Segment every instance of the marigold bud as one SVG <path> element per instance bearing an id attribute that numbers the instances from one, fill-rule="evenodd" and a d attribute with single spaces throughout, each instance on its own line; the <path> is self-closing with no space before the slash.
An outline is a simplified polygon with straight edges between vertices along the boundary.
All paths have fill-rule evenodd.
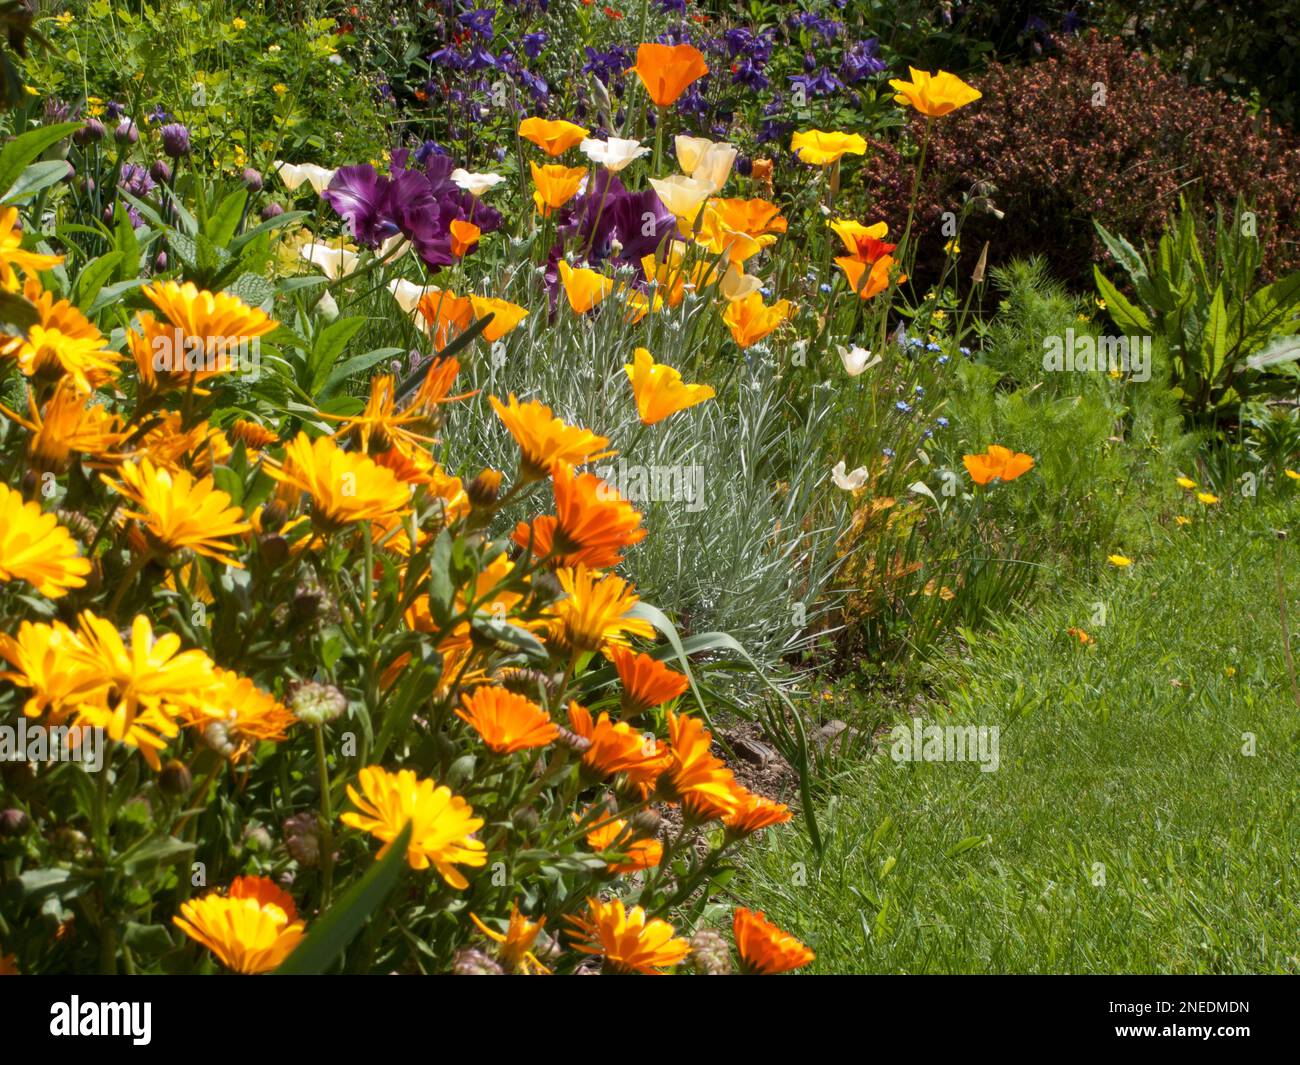
<path id="1" fill-rule="evenodd" d="M 451 971 L 453 975 L 504 975 L 504 971 L 496 961 L 483 951 L 472 948 L 466 948 L 457 952 L 453 959 Z"/>
<path id="2" fill-rule="evenodd" d="M 191 771 L 186 764 L 173 758 L 162 769 L 159 776 L 159 786 L 163 793 L 174 796 L 185 796 L 190 790 L 193 784 Z"/>
<path id="3" fill-rule="evenodd" d="M 302 812 L 286 819 L 283 824 L 283 835 L 286 848 L 293 859 L 301 866 L 307 868 L 315 867 L 319 863 L 320 853 L 319 824 L 317 815 L 313 812 Z"/>
<path id="4" fill-rule="evenodd" d="M 705 928 L 697 931 L 692 937 L 690 959 L 692 965 L 700 975 L 730 975 L 732 966 L 730 951 L 725 939 L 715 930 Z"/>
<path id="5" fill-rule="evenodd" d="M 15 838 L 26 833 L 30 827 L 31 822 L 29 817 L 25 811 L 15 808 L 9 808 L 0 813 L 0 837 L 7 838 Z"/>
<path id="6" fill-rule="evenodd" d="M 289 707 L 298 719 L 307 725 L 320 726 L 336 719 L 347 710 L 347 699 L 341 691 L 332 685 L 313 682 L 298 684 L 289 697 Z"/>
<path id="7" fill-rule="evenodd" d="M 485 508 L 493 506 L 498 499 L 502 476 L 501 471 L 490 469 L 483 469 L 466 487 L 466 493 L 472 506 L 479 508 Z"/>

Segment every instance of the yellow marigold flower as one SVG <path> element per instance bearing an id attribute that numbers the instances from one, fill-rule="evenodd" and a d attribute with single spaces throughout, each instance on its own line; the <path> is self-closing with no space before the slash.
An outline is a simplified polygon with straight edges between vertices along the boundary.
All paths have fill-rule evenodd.
<path id="1" fill-rule="evenodd" d="M 730 302 L 723 316 L 723 321 L 728 327 L 734 340 L 743 350 L 767 336 L 793 315 L 794 307 L 788 300 L 783 299 L 769 307 L 764 304 L 761 293 L 755 292 L 744 298 Z"/>
<path id="2" fill-rule="evenodd" d="M 668 45 L 657 43 L 640 43 L 637 52 L 637 63 L 629 70 L 636 73 L 653 102 L 660 108 L 670 107 L 693 82 L 709 73 L 709 68 L 702 53 L 691 44 Z"/>
<path id="3" fill-rule="evenodd" d="M 655 424 L 673 414 L 714 397 L 716 392 L 710 385 L 684 384 L 680 372 L 670 366 L 656 363 L 647 348 L 636 348 L 633 363 L 623 365 L 630 382 L 637 404 L 639 417 L 643 424 Z"/>
<path id="4" fill-rule="evenodd" d="M 437 786 L 433 780 L 417 778 L 412 770 L 402 770 L 392 773 L 379 766 L 371 766 L 360 770 L 359 779 L 364 798 L 350 783 L 347 788 L 348 796 L 361 812 L 343 814 L 341 820 L 347 825 L 367 832 L 386 843 L 377 856 L 381 859 L 409 821 L 413 826 L 406 858 L 411 869 L 422 870 L 432 865 L 451 887 L 462 891 L 469 883 L 456 865 L 480 867 L 486 864 L 487 855 L 484 843 L 471 835 L 485 823 L 462 797 L 453 795 L 447 786 Z"/>
<path id="5" fill-rule="evenodd" d="M 16 637 L 0 632 L 0 655 L 13 669 L 0 673 L 0 678 L 20 687 L 31 689 L 32 693 L 24 703 L 23 712 L 27 717 L 39 717 L 48 713 L 52 724 L 61 724 L 82 697 L 97 688 L 101 682 L 97 673 L 83 657 L 85 648 L 76 633 L 58 620 L 48 624 L 22 620 Z"/>
<path id="6" fill-rule="evenodd" d="M 24 295 L 35 306 L 37 321 L 27 329 L 26 336 L 0 336 L 0 357 L 14 358 L 22 375 L 54 381 L 66 375 L 81 393 L 88 393 L 117 375 L 121 356 L 108 348 L 106 339 L 69 300 L 56 300 L 53 294 L 42 290 L 35 278 L 29 278 L 24 285 Z"/>
<path id="7" fill-rule="evenodd" d="M 729 832 L 734 835 L 749 835 L 768 827 L 790 821 L 793 815 L 786 805 L 745 790 L 742 794 L 734 812 L 723 817 L 724 824 Z"/>
<path id="8" fill-rule="evenodd" d="M 297 438 L 288 445 L 283 463 L 279 468 L 268 466 L 267 471 L 274 479 L 304 492 L 312 497 L 312 520 L 323 532 L 335 531 L 352 522 L 378 520 L 408 511 L 411 491 L 389 470 L 379 465 L 366 455 L 341 450 L 330 437 L 322 437 L 312 441 L 304 431 Z"/>
<path id="9" fill-rule="evenodd" d="M 277 968 L 293 951 L 305 936 L 305 923 L 299 919 L 292 897 L 268 877 L 244 876 L 234 879 L 225 897 L 216 891 L 182 904 L 180 915 L 173 917 L 173 923 L 187 935 L 211 951 L 227 967 L 242 974 L 262 973 Z"/>
<path id="10" fill-rule="evenodd" d="M 514 541 L 538 556 L 551 556 L 560 564 L 571 567 L 582 564 L 595 569 L 612 567 L 622 562 L 625 549 L 645 539 L 646 530 L 640 527 L 642 515 L 613 488 L 592 473 L 577 474 L 567 463 L 557 462 L 552 470 L 556 516 L 540 515 L 531 524 L 519 523 L 514 534 Z"/>
<path id="11" fill-rule="evenodd" d="M 521 475 L 527 480 L 536 480 L 546 475 L 555 462 L 564 462 L 579 465 L 614 454 L 605 448 L 609 440 L 584 428 L 569 426 L 553 414 L 551 409 L 538 401 L 530 401 L 520 404 L 512 392 L 504 404 L 495 396 L 489 397 L 489 402 L 521 450 Z"/>
<path id="12" fill-rule="evenodd" d="M 246 419 L 238 419 L 229 427 L 229 436 L 236 441 L 244 443 L 247 449 L 254 452 L 262 450 L 278 442 L 278 433 L 256 422 Z"/>
<path id="13" fill-rule="evenodd" d="M 196 649 L 181 651 L 181 639 L 172 633 L 155 636 L 148 618 L 137 615 L 131 626 L 129 647 L 112 622 L 84 610 L 79 618 L 79 636 L 84 647 L 78 657 L 97 671 L 100 688 L 92 698 L 78 704 L 76 724 L 103 727 L 111 739 L 137 748 L 153 770 L 161 768 L 157 753 L 179 730 L 178 717 L 193 707 L 196 699 L 215 682 L 214 666 L 206 654 Z"/>
<path id="14" fill-rule="evenodd" d="M 497 754 L 509 754 L 526 749 L 545 746 L 553 742 L 558 735 L 558 727 L 545 710 L 527 698 L 499 687 L 478 687 L 472 694 L 462 695 L 463 708 L 458 708 L 455 713 L 476 731 L 488 747 Z"/>
<path id="15" fill-rule="evenodd" d="M 506 933 L 502 934 L 487 927 L 475 914 L 471 913 L 470 918 L 482 933 L 498 945 L 497 958 L 507 971 L 523 975 L 546 975 L 550 972 L 537 958 L 532 950 L 537 938 L 546 922 L 545 916 L 534 922 L 520 914 L 517 903 L 513 903 Z"/>
<path id="16" fill-rule="evenodd" d="M 240 760 L 261 742 L 281 742 L 287 738 L 287 729 L 297 721 L 293 713 L 273 696 L 259 688 L 249 679 L 227 670 L 218 668 L 214 671 L 215 683 L 202 692 L 195 705 L 181 712 L 182 723 L 204 733 L 209 746 L 235 761 Z"/>
<path id="17" fill-rule="evenodd" d="M 890 86 L 896 91 L 895 102 L 915 108 L 918 112 L 931 118 L 940 117 L 981 98 L 982 93 L 947 71 L 940 71 L 933 75 L 909 66 L 910 81 L 891 79 Z"/>
<path id="18" fill-rule="evenodd" d="M 661 662 L 647 654 L 634 652 L 627 648 L 615 646 L 609 649 L 607 656 L 616 669 L 623 688 L 621 704 L 626 715 L 634 716 L 678 697 L 689 687 L 689 681 L 685 675 L 670 669 Z"/>
<path id="19" fill-rule="evenodd" d="M 598 578 L 585 565 L 557 570 L 558 580 L 566 595 L 553 606 L 552 638 L 562 647 L 575 651 L 595 651 L 616 646 L 628 646 L 630 636 L 653 638 L 654 628 L 644 619 L 627 616 L 639 601 L 628 582 L 611 573 Z"/>
<path id="20" fill-rule="evenodd" d="M 629 822 L 624 819 L 603 819 L 585 837 L 588 846 L 594 851 L 601 852 L 612 851 L 623 855 L 623 859 L 607 863 L 607 871 L 613 873 L 630 873 L 660 865 L 663 853 L 663 845 L 657 839 L 634 839 L 629 832 Z"/>
<path id="21" fill-rule="evenodd" d="M 138 448 L 157 465 L 176 472 L 188 469 L 197 474 L 210 472 L 214 466 L 224 463 L 234 451 L 224 433 L 218 428 L 204 421 L 182 431 L 182 416 L 177 410 L 164 413 L 160 422 L 147 432 L 138 442 Z"/>
<path id="22" fill-rule="evenodd" d="M 606 966 L 615 972 L 653 974 L 660 969 L 673 966 L 682 961 L 690 952 L 689 940 L 675 937 L 675 931 L 669 923 L 659 918 L 648 919 L 643 908 L 638 905 L 628 912 L 619 898 L 605 902 L 589 897 L 586 917 L 566 916 L 580 937 L 573 943 L 574 949 L 584 953 L 604 956 Z"/>
<path id="23" fill-rule="evenodd" d="M 44 512 L 36 502 L 24 501 L 20 493 L 0 482 L 0 581 L 22 580 L 32 585 L 42 594 L 51 598 L 61 597 L 70 589 L 84 587 L 84 576 L 92 570 L 91 561 L 79 555 L 77 545 L 66 528 L 58 524 L 56 516 Z"/>
<path id="24" fill-rule="evenodd" d="M 518 127 L 518 135 L 528 140 L 540 148 L 548 155 L 554 157 L 581 143 L 589 134 L 588 130 L 576 124 L 562 120 L 549 120 L 538 117 L 531 117 L 523 120 Z"/>
<path id="25" fill-rule="evenodd" d="M 11 291 L 18 287 L 17 278 L 13 267 L 18 267 L 26 276 L 49 269 L 63 262 L 63 256 L 43 254 L 22 250 L 23 233 L 17 224 L 19 212 L 16 207 L 0 208 L 0 288 Z"/>
<path id="26" fill-rule="evenodd" d="M 737 908 L 733 915 L 733 932 L 742 969 L 746 974 L 773 975 L 788 972 L 806 965 L 815 960 L 815 954 L 797 939 L 766 920 L 762 911 L 756 913 L 744 908 Z"/>
<path id="27" fill-rule="evenodd" d="M 32 466 L 37 470 L 61 473 L 68 468 L 72 453 L 81 453 L 102 461 L 114 458 L 113 449 L 125 439 L 118 417 L 106 411 L 102 404 L 87 408 L 85 395 L 77 391 L 72 381 L 65 378 L 60 381 L 42 410 L 37 405 L 34 391 L 28 394 L 29 419 L 24 418 L 0 404 L 0 411 L 32 433 L 27 450 Z"/>
<path id="28" fill-rule="evenodd" d="M 423 424 L 427 417 L 425 410 L 413 404 L 404 411 L 398 411 L 396 405 L 396 380 L 392 374 L 378 374 L 371 379 L 368 400 L 361 413 L 351 416 L 319 413 L 325 420 L 342 422 L 343 426 L 334 434 L 335 438 L 355 435 L 362 451 L 372 455 L 395 446 L 407 450 L 435 441 L 434 437 L 414 431 L 410 426 Z M 430 371 L 438 367 L 436 362 Z"/>
<path id="29" fill-rule="evenodd" d="M 827 166 L 840 160 L 845 154 L 864 155 L 867 147 L 865 139 L 860 134 L 849 134 L 841 132 L 825 132 L 815 129 L 807 131 L 794 133 L 791 142 L 791 149 L 802 162 L 818 166 Z"/>
<path id="30" fill-rule="evenodd" d="M 182 330 L 186 337 L 202 338 L 209 352 L 214 341 L 247 340 L 269 334 L 278 324 L 259 309 L 247 307 L 238 297 L 225 293 L 213 293 L 199 289 L 192 283 L 179 284 L 173 280 L 144 287 L 143 292 L 172 325 Z"/>
<path id="31" fill-rule="evenodd" d="M 574 269 L 567 261 L 561 260 L 559 264 L 559 274 L 570 306 L 577 314 L 588 313 L 612 291 L 614 284 L 611 279 L 596 271 L 588 268 Z"/>
<path id="32" fill-rule="evenodd" d="M 1180 476 L 1176 478 L 1176 484 L 1180 487 L 1186 490 L 1196 489 L 1197 485 L 1195 481 L 1185 476 Z"/>
<path id="33" fill-rule="evenodd" d="M 724 817 L 734 815 L 740 804 L 741 796 L 732 771 L 719 759 L 711 753 L 712 736 L 697 719 L 671 711 L 667 712 L 671 763 L 660 783 L 666 795 L 673 801 L 681 802 L 688 813 L 701 813 Z"/>
<path id="34" fill-rule="evenodd" d="M 1108 556 L 1108 561 L 1114 566 L 1118 568 L 1125 568 L 1129 567 L 1133 564 L 1133 560 L 1121 554 L 1112 554 Z"/>
<path id="35" fill-rule="evenodd" d="M 470 295 L 469 298 L 475 319 L 482 319 L 491 314 L 492 319 L 484 329 L 482 335 L 485 341 L 492 343 L 514 330 L 529 313 L 526 308 L 502 299 Z"/>
<path id="36" fill-rule="evenodd" d="M 1208 492 L 1197 492 L 1196 497 L 1199 502 L 1204 505 L 1213 505 L 1221 502 L 1218 496 Z"/>
<path id="37" fill-rule="evenodd" d="M 590 744 L 581 756 L 584 766 L 601 779 L 624 774 L 629 783 L 646 795 L 668 764 L 669 756 L 666 748 L 651 734 L 640 733 L 627 722 L 612 722 L 604 711 L 595 722 L 587 709 L 571 701 L 568 710 L 571 730 Z"/>
<path id="38" fill-rule="evenodd" d="M 123 516 L 139 521 L 152 545 L 168 553 L 188 549 L 234 568 L 243 568 L 243 564 L 229 554 L 236 548 L 223 538 L 247 533 L 251 528 L 240 507 L 233 505 L 229 494 L 216 488 L 212 476 L 195 479 L 188 471 L 171 472 L 157 466 L 147 456 L 138 462 L 123 463 L 117 470 L 120 481 L 101 474 L 103 482 L 140 509 L 122 511 Z"/>

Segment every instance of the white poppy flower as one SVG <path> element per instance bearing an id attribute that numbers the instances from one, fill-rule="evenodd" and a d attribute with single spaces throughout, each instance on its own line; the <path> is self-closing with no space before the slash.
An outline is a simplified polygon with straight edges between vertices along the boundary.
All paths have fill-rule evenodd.
<path id="1" fill-rule="evenodd" d="M 846 464 L 844 460 L 840 460 L 832 469 L 832 479 L 836 486 L 845 491 L 857 491 L 866 483 L 869 473 L 866 467 L 858 467 L 850 473 L 846 473 Z"/>
<path id="2" fill-rule="evenodd" d="M 684 175 L 673 175 L 666 178 L 651 178 L 650 182 L 666 209 L 687 226 L 691 225 L 705 202 L 715 189 L 709 184 Z"/>
<path id="3" fill-rule="evenodd" d="M 460 188 L 469 192 L 476 197 L 480 197 L 486 192 L 506 180 L 504 176 L 496 173 L 488 172 L 480 173 L 470 172 L 462 168 L 457 168 L 450 173 L 450 180 Z"/>
<path id="4" fill-rule="evenodd" d="M 313 243 L 300 248 L 301 257 L 321 269 L 330 280 L 337 280 L 354 272 L 360 257 L 355 253 L 346 249 L 334 248 L 323 244 Z"/>
<path id="5" fill-rule="evenodd" d="M 593 163 L 604 166 L 612 172 L 619 172 L 636 159 L 650 153 L 650 149 L 635 140 L 612 137 L 605 141 L 588 138 L 581 142 L 580 149 Z"/>
<path id="6" fill-rule="evenodd" d="M 737 149 L 727 142 L 719 142 L 711 145 L 704 153 L 691 175 L 695 179 L 704 181 L 712 186 L 715 192 L 721 190 L 729 177 L 738 154 Z"/>
<path id="7" fill-rule="evenodd" d="M 866 370 L 882 362 L 882 357 L 878 354 L 873 356 L 871 351 L 855 345 L 847 348 L 839 344 L 838 351 L 846 372 L 853 378 L 861 374 Z"/>
<path id="8" fill-rule="evenodd" d="M 311 164 L 293 164 L 277 161 L 273 164 L 276 171 L 287 188 L 291 191 L 295 191 L 305 182 L 309 182 L 318 195 L 326 189 L 334 176 L 335 171 Z"/>
<path id="9" fill-rule="evenodd" d="M 677 135 L 674 142 L 677 158 L 684 174 L 691 175 L 703 157 L 706 151 L 715 143 L 708 138 Z"/>
<path id="10" fill-rule="evenodd" d="M 427 286 L 419 285 L 404 279 L 396 279 L 388 283 L 388 289 L 400 307 L 408 313 L 415 314 L 420 300 L 425 293 L 433 290 Z"/>

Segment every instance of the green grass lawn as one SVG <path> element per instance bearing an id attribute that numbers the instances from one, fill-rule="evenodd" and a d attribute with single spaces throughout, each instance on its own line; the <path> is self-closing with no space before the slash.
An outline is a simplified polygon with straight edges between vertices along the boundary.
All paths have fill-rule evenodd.
<path id="1" fill-rule="evenodd" d="M 942 663 L 928 720 L 1000 727 L 1000 769 L 985 774 L 974 762 L 894 762 L 885 745 L 873 760 L 848 767 L 819 815 L 827 843 L 820 861 L 793 823 L 754 847 L 736 893 L 816 949 L 819 972 L 1300 972 L 1300 722 L 1283 655 L 1273 528 L 1290 524 L 1296 511 L 1245 504 L 1211 522 L 1170 530 L 1166 543 L 1124 572 L 1108 566 L 1093 584 L 971 635 L 968 656 Z M 1300 620 L 1300 545 L 1294 533 L 1284 545 L 1283 573 L 1293 629 Z M 1096 637 L 1086 648 L 1065 633 L 1073 625 Z M 1098 602 L 1105 602 L 1105 625 L 1094 623 Z"/>

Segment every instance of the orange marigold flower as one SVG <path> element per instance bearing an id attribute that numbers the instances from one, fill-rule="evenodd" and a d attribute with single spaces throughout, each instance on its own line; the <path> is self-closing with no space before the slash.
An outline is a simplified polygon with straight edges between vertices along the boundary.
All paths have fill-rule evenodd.
<path id="1" fill-rule="evenodd" d="M 553 742 L 558 734 L 558 727 L 545 710 L 527 698 L 499 687 L 479 687 L 471 694 L 462 695 L 463 708 L 456 709 L 456 714 L 476 731 L 490 749 L 499 754 L 509 754 L 526 749 L 545 746 Z"/>
<path id="2" fill-rule="evenodd" d="M 268 447 L 278 442 L 278 434 L 273 430 L 253 421 L 245 419 L 238 419 L 229 428 L 228 435 L 236 441 L 244 443 L 249 450 L 257 451 Z"/>
<path id="3" fill-rule="evenodd" d="M 537 401 L 530 401 L 520 404 L 512 392 L 505 404 L 494 396 L 488 399 L 497 415 L 512 435 L 521 451 L 521 476 L 526 480 L 537 480 L 544 476 L 555 462 L 566 462 L 577 465 L 612 455 L 605 447 L 609 440 L 584 428 L 571 427 L 553 414 L 550 408 Z"/>
<path id="4" fill-rule="evenodd" d="M 554 552 L 558 564 L 572 567 L 581 564 L 594 568 L 608 568 L 623 562 L 623 550 L 645 539 L 646 530 L 640 527 L 642 516 L 611 487 L 592 473 L 577 474 L 568 463 L 559 462 L 552 467 L 553 490 L 557 514 L 537 517 L 531 526 L 521 522 L 514 532 L 514 541 L 532 550 L 535 555 L 548 556 Z"/>
<path id="5" fill-rule="evenodd" d="M 28 275 L 51 268 L 63 262 L 63 256 L 49 255 L 22 250 L 23 233 L 17 224 L 19 213 L 18 208 L 10 206 L 0 209 L 0 288 L 11 292 L 17 288 L 17 278 L 13 268 L 17 267 Z"/>
<path id="6" fill-rule="evenodd" d="M 85 587 L 85 577 L 92 569 L 92 562 L 79 554 L 77 543 L 52 513 L 45 513 L 36 501 L 24 501 L 20 493 L 0 482 L 0 582 L 24 580 L 50 599 L 61 597 L 71 589 Z"/>
<path id="7" fill-rule="evenodd" d="M 579 935 L 573 945 L 579 952 L 604 956 L 606 966 L 615 972 L 652 974 L 681 962 L 690 952 L 689 940 L 675 937 L 675 931 L 669 923 L 659 918 L 648 919 L 643 908 L 638 906 L 627 912 L 621 900 L 615 899 L 605 902 L 589 897 L 587 917 L 567 916 Z"/>
<path id="8" fill-rule="evenodd" d="M 749 835 L 768 827 L 790 821 L 793 815 L 786 805 L 773 801 L 749 791 L 745 790 L 741 795 L 739 803 L 734 813 L 724 816 L 723 821 L 729 832 L 734 835 Z"/>
<path id="9" fill-rule="evenodd" d="M 816 955 L 797 939 L 766 920 L 763 912 L 754 913 L 744 908 L 736 908 L 733 917 L 733 932 L 742 969 L 745 973 L 759 975 L 773 975 L 788 972 L 811 963 Z"/>
<path id="10" fill-rule="evenodd" d="M 697 719 L 668 711 L 670 766 L 659 783 L 669 800 L 682 803 L 684 811 L 698 821 L 734 815 L 741 802 L 741 790 L 735 781 L 733 772 L 718 758 L 711 753 L 712 736 Z"/>
<path id="11" fill-rule="evenodd" d="M 126 437 L 119 418 L 98 404 L 87 408 L 85 394 L 78 392 L 72 381 L 65 377 L 59 381 L 43 409 L 38 407 L 35 392 L 28 392 L 29 418 L 24 418 L 0 404 L 0 411 L 32 433 L 26 452 L 36 470 L 60 473 L 67 469 L 74 451 L 105 463 L 119 457 L 113 451 Z"/>
<path id="12" fill-rule="evenodd" d="M 229 968 L 244 974 L 262 973 L 278 967 L 305 937 L 305 923 L 299 919 L 292 897 L 268 877 L 245 876 L 234 879 L 224 897 L 215 891 L 182 904 L 179 916 L 173 917 L 173 923 L 187 935 L 211 951 Z"/>
<path id="13" fill-rule="evenodd" d="M 267 472 L 276 480 L 307 493 L 312 497 L 312 521 L 324 531 L 336 531 L 351 522 L 381 519 L 407 511 L 411 492 L 391 471 L 380 466 L 366 455 L 341 450 L 330 437 L 320 437 L 313 442 L 304 431 L 297 438 L 288 445 L 282 467 L 267 467 Z"/>
<path id="14" fill-rule="evenodd" d="M 1015 452 L 1008 448 L 997 444 L 989 445 L 985 454 L 965 455 L 963 459 L 964 465 L 975 484 L 985 485 L 996 479 L 1006 482 L 1014 480 L 1032 468 L 1035 460 L 1027 454 Z"/>
<path id="15" fill-rule="evenodd" d="M 607 863 L 607 870 L 612 873 L 629 873 L 658 866 L 662 859 L 663 847 L 659 840 L 651 839 L 633 839 L 629 831 L 629 822 L 624 819 L 603 819 L 597 826 L 587 833 L 585 838 L 589 847 L 598 852 L 614 852 L 624 855 L 622 859 Z"/>
<path id="16" fill-rule="evenodd" d="M 645 653 L 636 653 L 625 647 L 613 646 L 606 655 L 615 667 L 623 688 L 621 704 L 625 714 L 634 716 L 678 697 L 689 687 L 687 676 L 670 669 L 658 660 Z"/>
<path id="17" fill-rule="evenodd" d="M 52 381 L 65 376 L 73 382 L 78 392 L 88 393 L 120 373 L 117 364 L 122 357 L 108 347 L 106 338 L 69 300 L 56 298 L 52 293 L 43 291 L 37 279 L 28 278 L 24 286 L 24 297 L 35 306 L 36 322 L 19 335 L 0 334 L 0 358 L 13 358 L 22 375 Z"/>
<path id="18" fill-rule="evenodd" d="M 669 45 L 654 43 L 643 43 L 638 46 L 636 64 L 630 69 L 637 74 L 654 104 L 662 108 L 672 106 L 693 82 L 710 72 L 702 52 L 690 44 Z"/>
<path id="19" fill-rule="evenodd" d="M 531 117 L 523 120 L 518 128 L 518 135 L 528 140 L 543 150 L 548 155 L 554 157 L 581 143 L 589 134 L 588 130 L 574 123 L 562 120 L 549 120 L 538 117 Z"/>
<path id="20" fill-rule="evenodd" d="M 504 934 L 489 928 L 474 914 L 470 914 L 471 919 L 481 932 L 498 945 L 497 956 L 503 967 L 510 972 L 523 975 L 546 975 L 550 972 L 537 958 L 532 951 L 535 942 L 546 922 L 545 916 L 533 922 L 521 914 L 517 902 L 512 904 L 507 930 Z"/>
<path id="21" fill-rule="evenodd" d="M 668 765 L 668 754 L 663 745 L 651 733 L 640 733 L 626 722 L 613 723 L 604 711 L 594 723 L 589 711 L 575 702 L 569 702 L 569 724 L 574 733 L 588 741 L 589 746 L 582 756 L 583 765 L 602 778 L 625 774 L 629 783 L 645 794 Z"/>

